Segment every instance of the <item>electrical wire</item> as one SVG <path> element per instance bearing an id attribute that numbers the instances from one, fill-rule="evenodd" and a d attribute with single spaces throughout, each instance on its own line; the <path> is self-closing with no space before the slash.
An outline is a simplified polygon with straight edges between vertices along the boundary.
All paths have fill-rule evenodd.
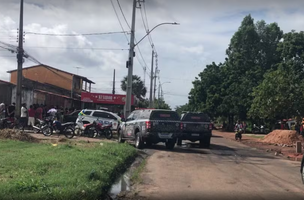
<path id="1" fill-rule="evenodd" d="M 124 33 L 125 31 L 119 18 L 118 14 L 114 5 L 113 0 L 110 0 L 114 11 L 120 25 L 122 30 L 123 30 Z M 124 34 L 126 39 L 129 45 L 129 43 L 130 43 L 128 38 L 126 34 L 127 33 Z"/>
<path id="2" fill-rule="evenodd" d="M 128 32 L 124 31 L 119 31 L 121 32 L 111 32 L 95 33 L 90 33 L 74 34 L 60 34 L 46 33 L 30 32 L 25 32 L 25 34 L 37 35 L 48 36 L 62 36 L 66 37 L 75 36 L 86 36 L 99 35 L 114 34 L 121 34 L 121 33 L 125 34 Z"/>
<path id="3" fill-rule="evenodd" d="M 122 49 L 116 48 L 118 49 L 112 48 L 107 48 L 91 47 L 55 47 L 39 46 L 28 46 L 25 48 L 48 48 L 52 49 L 50 48 L 59 49 L 73 49 L 77 50 L 77 49 L 81 50 L 85 49 L 92 50 L 102 50 L 117 51 L 125 51 L 130 49 Z"/>

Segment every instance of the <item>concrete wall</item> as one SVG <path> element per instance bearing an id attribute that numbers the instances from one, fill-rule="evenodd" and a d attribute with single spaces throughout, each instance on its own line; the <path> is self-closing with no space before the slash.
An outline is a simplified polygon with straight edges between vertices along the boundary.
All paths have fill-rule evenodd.
<path id="1" fill-rule="evenodd" d="M 22 103 L 26 103 L 27 104 L 27 108 L 28 107 L 34 103 L 34 92 L 31 90 L 30 90 L 23 88 L 22 91 Z M 15 86 L 12 90 L 12 102 L 16 102 L 16 88 Z"/>
<path id="2" fill-rule="evenodd" d="M 7 105 L 11 104 L 12 86 L 13 87 L 12 85 L 8 84 L 0 84 L 0 103 L 5 103 Z"/>

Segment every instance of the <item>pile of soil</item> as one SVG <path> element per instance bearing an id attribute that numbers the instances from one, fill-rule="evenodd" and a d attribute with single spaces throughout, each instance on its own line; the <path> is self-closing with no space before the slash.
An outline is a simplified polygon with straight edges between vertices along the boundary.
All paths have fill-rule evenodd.
<path id="1" fill-rule="evenodd" d="M 27 133 L 19 131 L 20 130 L 8 129 L 2 129 L 4 130 L 0 130 L 0 139 L 7 139 L 23 141 L 30 142 L 38 142 L 40 141 L 36 138 Z"/>
<path id="2" fill-rule="evenodd" d="M 278 144 L 293 145 L 298 141 L 304 142 L 304 138 L 297 133 L 296 131 L 292 130 L 275 130 L 270 133 L 266 135 L 263 139 L 260 140 L 263 142 L 273 144 Z"/>

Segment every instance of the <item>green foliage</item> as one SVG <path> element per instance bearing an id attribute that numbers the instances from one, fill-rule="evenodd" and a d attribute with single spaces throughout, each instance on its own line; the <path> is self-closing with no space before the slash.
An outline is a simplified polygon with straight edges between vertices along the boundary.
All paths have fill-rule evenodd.
<path id="1" fill-rule="evenodd" d="M 143 100 L 146 94 L 147 90 L 144 84 L 144 83 L 139 76 L 135 75 L 133 75 L 132 81 L 132 94 L 136 96 L 138 99 Z M 121 89 L 124 91 L 126 91 L 127 87 L 127 76 L 125 76 L 121 82 Z"/>
<path id="2" fill-rule="evenodd" d="M 55 147 L 50 144 L 31 143 L 6 140 L 0 140 L 0 155 L 1 159 L 0 168 L 0 189 L 1 199 L 59 199 L 99 199 L 110 187 L 115 181 L 118 175 L 127 168 L 129 164 L 134 158 L 136 154 L 136 150 L 128 144 L 103 143 L 102 147 L 99 143 L 91 144 L 76 143 L 77 145 L 73 144 L 72 148 L 67 145 L 59 144 Z"/>
<path id="3" fill-rule="evenodd" d="M 189 94 L 189 99 L 188 110 L 205 112 L 214 118 L 222 116 L 228 119 L 230 123 L 236 119 L 246 120 L 249 117 L 254 118 L 271 119 L 285 117 L 290 117 L 304 112 L 303 106 L 301 100 L 303 96 L 301 90 L 304 84 L 301 78 L 304 74 L 303 70 L 304 52 L 304 35 L 302 31 L 298 33 L 294 31 L 284 34 L 277 23 L 266 24 L 263 20 L 255 23 L 252 17 L 248 15 L 243 20 L 239 28 L 233 36 L 226 51 L 227 56 L 224 63 L 217 64 L 213 63 L 209 65 L 198 75 L 193 82 L 193 87 Z"/>
<path id="4" fill-rule="evenodd" d="M 186 105 L 177 106 L 175 109 L 176 112 L 180 115 L 181 115 L 183 111 L 191 111 L 190 106 L 189 108 L 189 104 L 184 104 Z"/>
<path id="5" fill-rule="evenodd" d="M 162 99 L 155 99 L 154 106 L 156 109 L 166 109 L 171 110 L 171 107 Z"/>

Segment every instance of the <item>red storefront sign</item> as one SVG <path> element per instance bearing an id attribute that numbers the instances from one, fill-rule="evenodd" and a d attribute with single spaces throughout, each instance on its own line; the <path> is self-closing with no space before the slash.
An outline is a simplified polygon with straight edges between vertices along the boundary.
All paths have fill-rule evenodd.
<path id="1" fill-rule="evenodd" d="M 124 105 L 125 105 L 126 97 L 126 95 L 118 95 L 99 93 L 94 93 L 82 92 L 81 95 L 81 101 L 84 102 L 106 104 Z M 134 97 L 132 94 L 131 100 L 131 104 L 134 105 Z"/>

